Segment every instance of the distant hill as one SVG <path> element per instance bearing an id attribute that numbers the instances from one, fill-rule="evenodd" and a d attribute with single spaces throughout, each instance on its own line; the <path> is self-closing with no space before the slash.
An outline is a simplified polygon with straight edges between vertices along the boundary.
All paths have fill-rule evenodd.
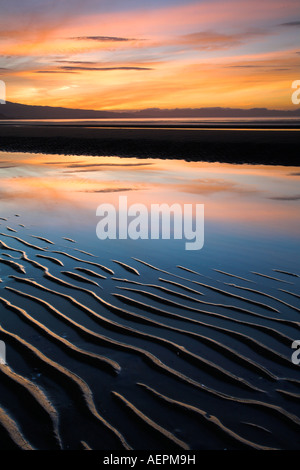
<path id="1" fill-rule="evenodd" d="M 288 111 L 263 108 L 242 109 L 236 108 L 209 107 L 207 108 L 188 108 L 166 109 L 152 108 L 136 111 L 116 111 L 86 110 L 45 106 L 35 106 L 6 102 L 6 104 L 1 106 L 0 120 L 3 119 L 82 119 L 137 118 L 223 118 L 227 117 L 246 118 L 257 118 L 264 117 L 268 118 L 275 117 L 300 117 L 300 109 Z"/>
<path id="2" fill-rule="evenodd" d="M 0 119 L 86 119 L 93 118 L 97 119 L 102 118 L 127 117 L 132 116 L 128 113 L 122 113 L 122 116 L 118 113 L 107 111 L 84 110 L 59 107 L 25 105 L 11 102 L 6 102 L 6 104 L 0 106 Z"/>

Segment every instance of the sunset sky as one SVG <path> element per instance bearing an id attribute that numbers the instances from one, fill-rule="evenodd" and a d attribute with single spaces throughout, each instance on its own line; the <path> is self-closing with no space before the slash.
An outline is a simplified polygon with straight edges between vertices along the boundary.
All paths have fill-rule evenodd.
<path id="1" fill-rule="evenodd" d="M 136 158 L 64 156 L 64 160 L 55 155 L 11 153 L 3 155 L 4 160 L 0 161 L 0 191 L 1 203 L 3 207 L 14 204 L 35 217 L 39 213 L 39 223 L 50 224 L 52 219 L 47 220 L 49 215 L 65 210 L 68 216 L 61 217 L 60 224 L 68 223 L 69 218 L 82 221 L 88 218 L 95 223 L 95 208 L 102 202 L 113 204 L 117 209 L 120 194 L 128 196 L 128 205 L 138 202 L 146 205 L 150 211 L 151 204 L 193 204 L 201 202 L 205 204 L 205 219 L 214 221 L 223 225 L 238 224 L 249 231 L 256 230 L 258 226 L 264 230 L 275 230 L 281 233 L 299 234 L 299 186 L 300 176 L 298 168 L 281 166 L 247 165 L 237 165 L 202 162 L 173 161 L 153 159 L 144 160 Z"/>
<path id="2" fill-rule="evenodd" d="M 5 81 L 7 89 L 7 100 L 21 103 L 91 109 L 141 109 L 153 107 L 171 108 L 219 106 L 226 107 L 266 107 L 276 109 L 296 109 L 291 100 L 291 83 L 300 78 L 299 64 L 300 60 L 300 0 L 148 0 L 1 0 L 0 23 L 0 79 Z"/>

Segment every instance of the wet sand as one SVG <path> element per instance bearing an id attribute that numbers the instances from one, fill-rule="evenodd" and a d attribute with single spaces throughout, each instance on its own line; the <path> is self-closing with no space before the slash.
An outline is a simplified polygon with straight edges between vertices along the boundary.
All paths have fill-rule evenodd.
<path id="1" fill-rule="evenodd" d="M 126 157 L 183 159 L 197 161 L 216 161 L 230 163 L 245 163 L 299 166 L 299 124 L 294 124 L 288 129 L 272 125 L 264 126 L 260 124 L 244 127 L 247 125 L 215 126 L 211 125 L 204 127 L 183 127 L 125 126 L 105 127 L 93 126 L 89 127 L 69 125 L 33 125 L 29 124 L 13 125 L 1 124 L 0 129 L 0 151 L 41 153 L 69 155 L 84 155 L 107 156 L 116 155 Z"/>
<path id="2" fill-rule="evenodd" d="M 0 447 L 11 449 L 64 449 L 68 448 L 119 449 L 145 448 L 171 450 L 208 448 L 253 449 L 298 448 L 300 422 L 298 367 L 290 361 L 290 345 L 299 332 L 299 310 L 293 297 L 299 290 L 299 273 L 274 268 L 263 273 L 249 271 L 245 277 L 211 267 L 211 278 L 186 266 L 174 265 L 171 271 L 138 258 L 105 260 L 70 243 L 62 250 L 57 249 L 56 243 L 13 224 L 17 234 L 0 233 L 1 294 L 0 299 L 0 339 L 7 343 L 9 363 L 0 365 L 1 390 L 0 425 Z M 260 283 L 266 278 L 271 286 L 271 296 Z M 101 264 L 84 258 L 92 256 L 100 260 Z M 288 292 L 281 289 L 287 282 L 291 285 Z M 238 285 L 226 283 L 234 277 Z M 74 251 L 82 253 L 82 258 L 73 255 Z M 68 269 L 63 268 L 65 262 L 70 263 Z"/>

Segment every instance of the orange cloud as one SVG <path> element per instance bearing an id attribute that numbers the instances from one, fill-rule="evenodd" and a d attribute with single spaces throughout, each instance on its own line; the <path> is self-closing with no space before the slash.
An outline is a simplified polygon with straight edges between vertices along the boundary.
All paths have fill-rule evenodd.
<path id="1" fill-rule="evenodd" d="M 23 9 L 20 14 L 0 18 L 0 48 L 2 72 L 6 79 L 8 100 L 29 104 L 50 105 L 91 109 L 139 109 L 147 107 L 204 107 L 208 106 L 292 108 L 290 86 L 298 73 L 299 61 L 296 46 L 292 48 L 294 37 L 290 32 L 294 27 L 274 27 L 287 21 L 287 16 L 297 15 L 299 0 L 249 1 L 230 0 L 225 2 L 194 2 L 176 6 L 154 8 L 150 6 L 128 11 L 104 12 L 85 10 L 83 2 L 76 1 L 76 8 L 46 14 L 41 7 L 30 14 Z M 286 34 L 286 28 L 292 36 L 286 47 L 281 50 L 281 43 Z"/>

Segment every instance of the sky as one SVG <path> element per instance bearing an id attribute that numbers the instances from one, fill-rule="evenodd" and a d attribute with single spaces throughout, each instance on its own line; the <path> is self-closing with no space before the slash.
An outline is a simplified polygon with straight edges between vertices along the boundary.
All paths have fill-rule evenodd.
<path id="1" fill-rule="evenodd" d="M 63 106 L 70 108 L 117 110 L 160 108 L 236 107 L 242 108 L 263 107 L 274 109 L 296 109 L 291 100 L 292 82 L 300 78 L 300 4 L 299 0 L 147 0 L 1 0 L 0 13 L 0 79 L 6 83 L 6 100 L 33 105 Z"/>
<path id="2" fill-rule="evenodd" d="M 220 224 L 221 233 L 226 226 L 236 236 L 240 230 L 256 234 L 256 240 L 262 233 L 281 234 L 285 233 L 299 238 L 299 185 L 300 177 L 299 168 L 295 167 L 252 165 L 238 165 L 178 160 L 142 159 L 118 157 L 74 156 L 65 156 L 63 160 L 59 155 L 0 153 L 0 191 L 2 215 L 13 210 L 17 211 L 21 204 L 30 219 L 38 217 L 40 224 L 53 225 L 52 216 L 60 214 L 60 224 L 66 224 L 75 217 L 78 231 L 78 219 L 83 229 L 86 218 L 95 226 L 95 209 L 102 202 L 118 208 L 120 193 L 128 197 L 128 207 L 137 202 L 145 205 L 150 212 L 151 204 L 187 204 L 205 203 L 205 220 Z"/>

